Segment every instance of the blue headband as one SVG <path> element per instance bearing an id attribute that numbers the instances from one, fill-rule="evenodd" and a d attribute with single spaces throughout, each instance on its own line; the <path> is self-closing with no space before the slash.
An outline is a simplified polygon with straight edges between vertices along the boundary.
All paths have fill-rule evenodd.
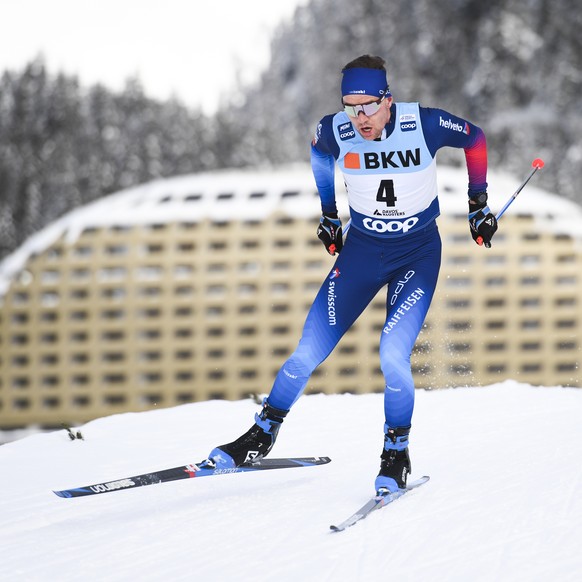
<path id="1" fill-rule="evenodd" d="M 358 68 L 350 68 L 342 70 L 343 76 L 341 86 L 342 96 L 360 94 L 381 97 L 391 95 L 388 86 L 386 72 L 380 69 Z"/>

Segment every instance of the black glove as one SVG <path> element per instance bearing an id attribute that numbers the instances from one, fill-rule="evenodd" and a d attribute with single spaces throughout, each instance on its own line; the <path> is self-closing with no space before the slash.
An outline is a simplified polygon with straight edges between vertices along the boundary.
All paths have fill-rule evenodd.
<path id="1" fill-rule="evenodd" d="M 323 215 L 320 220 L 320 224 L 317 230 L 317 235 L 324 245 L 330 255 L 335 255 L 336 251 L 339 255 L 343 247 L 342 224 L 337 214 L 334 215 Z"/>
<path id="2" fill-rule="evenodd" d="M 497 220 L 491 211 L 487 204 L 487 193 L 483 192 L 469 199 L 469 210 L 468 217 L 472 238 L 479 246 L 484 244 L 486 248 L 491 248 L 491 240 L 498 227 Z"/>

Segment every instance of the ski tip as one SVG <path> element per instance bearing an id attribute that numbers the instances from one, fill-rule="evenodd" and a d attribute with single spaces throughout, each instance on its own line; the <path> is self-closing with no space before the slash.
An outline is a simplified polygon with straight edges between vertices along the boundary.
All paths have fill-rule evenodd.
<path id="1" fill-rule="evenodd" d="M 73 496 L 66 490 L 62 491 L 59 491 L 53 490 L 53 493 L 59 497 L 64 498 L 69 498 Z"/>
<path id="2" fill-rule="evenodd" d="M 329 527 L 332 532 L 337 532 L 342 531 L 342 529 L 335 525 L 330 525 Z"/>

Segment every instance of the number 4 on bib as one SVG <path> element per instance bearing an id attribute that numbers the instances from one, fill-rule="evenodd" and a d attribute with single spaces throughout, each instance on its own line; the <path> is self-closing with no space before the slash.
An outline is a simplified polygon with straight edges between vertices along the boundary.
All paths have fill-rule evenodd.
<path id="1" fill-rule="evenodd" d="M 381 202 L 385 202 L 387 207 L 395 207 L 397 199 L 395 195 L 394 189 L 394 185 L 393 180 L 381 180 L 379 188 L 376 197 L 376 201 Z"/>

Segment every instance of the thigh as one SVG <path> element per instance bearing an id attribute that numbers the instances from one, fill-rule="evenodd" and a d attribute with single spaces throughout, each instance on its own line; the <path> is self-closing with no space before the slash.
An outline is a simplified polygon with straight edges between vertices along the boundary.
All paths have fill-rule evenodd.
<path id="1" fill-rule="evenodd" d="M 382 335 L 381 343 L 388 344 L 396 343 L 400 352 L 406 357 L 410 355 L 427 313 L 436 287 L 440 265 L 441 252 L 440 239 L 437 243 L 424 248 L 416 257 L 394 271 L 389 282 L 387 293 L 387 316 Z"/>
<path id="2" fill-rule="evenodd" d="M 321 286 L 307 317 L 301 342 L 308 341 L 318 354 L 317 359 L 325 358 L 344 334 L 351 326 L 385 283 L 381 277 L 380 251 L 374 241 L 369 242 L 354 237 L 348 240 L 337 260 Z"/>

